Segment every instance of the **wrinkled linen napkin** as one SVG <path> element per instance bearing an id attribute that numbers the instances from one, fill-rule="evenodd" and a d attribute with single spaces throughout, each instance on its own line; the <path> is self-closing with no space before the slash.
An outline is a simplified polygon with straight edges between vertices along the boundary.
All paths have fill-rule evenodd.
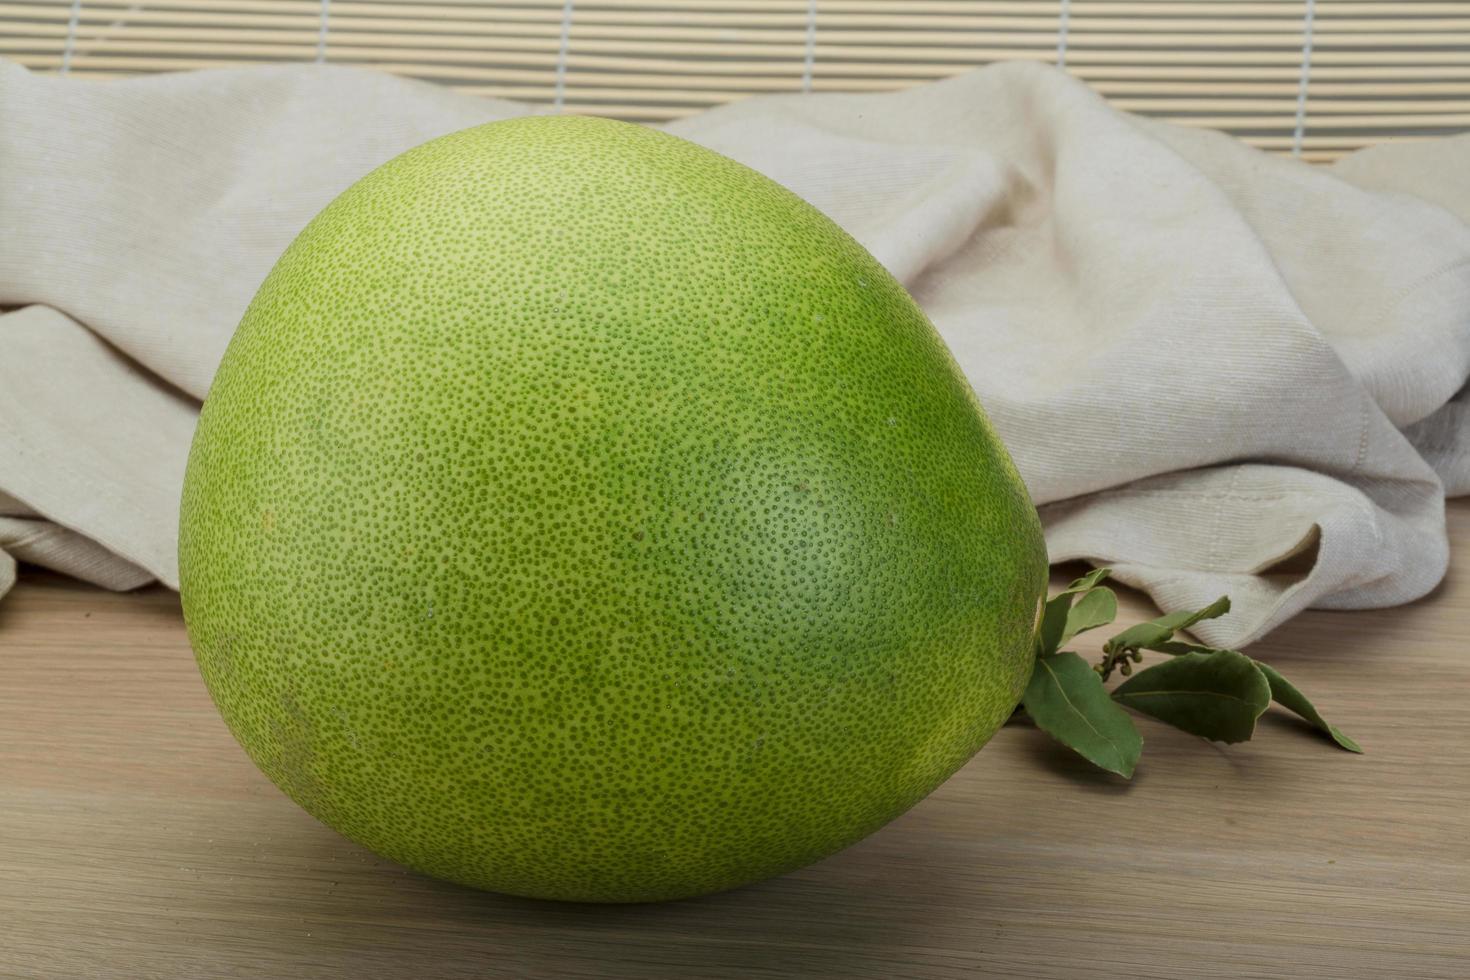
<path id="1" fill-rule="evenodd" d="M 762 96 L 680 120 L 664 127 L 762 171 L 817 205 L 866 245 L 916 296 L 954 352 L 1015 457 L 1044 520 L 1051 557 L 1106 563 L 1169 611 L 1231 594 L 1235 611 L 1196 630 L 1214 645 L 1245 645 L 1305 607 L 1358 608 L 1403 603 L 1430 591 L 1447 567 L 1444 495 L 1470 491 L 1470 179 L 1470 137 L 1385 144 L 1321 169 L 1256 151 L 1226 136 L 1120 114 L 1073 77 L 1039 64 L 1002 64 L 898 93 Z M 0 592 L 12 583 L 18 558 L 118 589 L 176 580 L 176 505 L 197 407 L 236 322 L 277 256 L 321 206 L 377 165 L 423 140 L 475 124 L 538 111 L 365 70 L 299 65 L 90 82 L 38 75 L 0 62 L 0 308 L 0 489 Z"/>

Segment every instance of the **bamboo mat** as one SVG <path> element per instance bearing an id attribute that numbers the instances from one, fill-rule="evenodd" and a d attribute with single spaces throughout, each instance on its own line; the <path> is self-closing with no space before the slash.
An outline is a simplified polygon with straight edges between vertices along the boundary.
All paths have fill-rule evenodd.
<path id="1" fill-rule="evenodd" d="M 1322 162 L 1379 140 L 1420 138 L 1470 130 L 1470 2 L 1415 2 L 1408 0 L 678 0 L 198 0 L 0 0 L 0 56 L 33 68 L 87 78 L 286 61 L 319 61 L 372 67 L 445 84 L 461 91 L 543 104 L 565 111 L 649 121 L 666 120 L 758 92 L 883 90 L 918 84 L 998 60 L 1027 59 L 1060 63 L 1124 109 L 1234 133 L 1256 146 Z"/>

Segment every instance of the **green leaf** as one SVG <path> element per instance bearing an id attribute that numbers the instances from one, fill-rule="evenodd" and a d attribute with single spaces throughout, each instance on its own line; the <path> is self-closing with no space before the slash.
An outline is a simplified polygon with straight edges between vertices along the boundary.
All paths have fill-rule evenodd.
<path id="1" fill-rule="evenodd" d="M 1265 663 L 1255 661 L 1256 666 L 1268 681 L 1273 699 L 1284 707 L 1300 716 L 1333 739 L 1341 747 L 1352 752 L 1362 754 L 1363 750 L 1354 740 L 1326 721 L 1309 700 L 1277 671 Z"/>
<path id="2" fill-rule="evenodd" d="M 1096 672 L 1075 652 L 1063 652 L 1040 656 L 1021 703 L 1037 726 L 1099 767 L 1130 779 L 1142 749 L 1142 739 L 1129 716 L 1110 699 Z"/>
<path id="3" fill-rule="evenodd" d="M 1065 589 L 1048 600 L 1044 607 L 1041 625 L 1038 632 L 1037 655 L 1054 654 L 1068 638 L 1066 632 L 1074 598 L 1080 593 L 1084 595 L 1109 576 L 1110 568 L 1097 568 L 1074 581 Z"/>
<path id="4" fill-rule="evenodd" d="M 1217 618 L 1230 610 L 1229 596 L 1222 596 L 1210 604 L 1196 611 L 1180 610 L 1134 626 L 1113 637 L 1103 648 L 1108 653 L 1145 649 L 1158 649 L 1158 645 L 1170 640 L 1176 631 L 1187 629 L 1202 620 Z"/>
<path id="5" fill-rule="evenodd" d="M 1231 604 L 1228 596 L 1221 596 L 1209 604 L 1194 612 L 1179 611 L 1159 618 L 1156 622 L 1175 631 L 1188 628 L 1203 620 L 1217 618 L 1230 610 Z"/>
<path id="6" fill-rule="evenodd" d="M 1089 590 L 1076 599 L 1068 613 L 1058 647 L 1064 644 L 1080 633 L 1109 624 L 1117 617 L 1117 601 L 1115 593 L 1107 587 L 1096 587 Z"/>
<path id="7" fill-rule="evenodd" d="M 1265 675 L 1250 658 L 1236 651 L 1220 650 L 1209 653 L 1187 653 L 1143 670 L 1115 689 L 1112 696 L 1121 703 L 1191 733 L 1208 739 L 1230 743 L 1248 740 L 1253 732 L 1255 722 L 1271 701 L 1271 687 Z"/>
<path id="8" fill-rule="evenodd" d="M 1170 640 L 1155 644 L 1147 649 L 1176 656 L 1189 653 L 1202 653 L 1206 654 L 1218 652 L 1220 648 L 1214 648 L 1209 646 L 1180 641 Z"/>
<path id="9" fill-rule="evenodd" d="M 1075 580 L 1065 589 L 1063 594 L 1085 592 L 1097 586 L 1111 576 L 1111 569 L 1106 567 L 1097 567 Z"/>

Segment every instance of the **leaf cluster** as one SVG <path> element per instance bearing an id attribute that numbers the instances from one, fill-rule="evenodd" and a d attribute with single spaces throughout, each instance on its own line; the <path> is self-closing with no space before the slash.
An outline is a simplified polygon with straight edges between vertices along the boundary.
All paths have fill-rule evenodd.
<path id="1" fill-rule="evenodd" d="M 1238 651 L 1205 646 L 1175 637 L 1201 621 L 1225 615 L 1231 607 L 1226 596 L 1198 610 L 1173 612 L 1123 630 L 1104 643 L 1102 659 L 1093 666 L 1075 652 L 1062 648 L 1081 633 L 1111 624 L 1117 613 L 1116 594 L 1102 583 L 1110 576 L 1108 568 L 1099 568 L 1076 580 L 1045 604 L 1037 633 L 1036 665 L 1021 705 L 1038 727 L 1103 769 L 1131 778 L 1141 753 L 1143 741 L 1126 707 L 1207 739 L 1233 744 L 1252 738 L 1257 720 L 1273 702 L 1299 715 L 1347 751 L 1362 753 L 1357 743 L 1325 720 L 1306 696 L 1273 668 Z M 1166 654 L 1170 658 L 1134 672 L 1145 650 Z M 1116 670 L 1127 679 L 1110 691 L 1104 686 Z"/>

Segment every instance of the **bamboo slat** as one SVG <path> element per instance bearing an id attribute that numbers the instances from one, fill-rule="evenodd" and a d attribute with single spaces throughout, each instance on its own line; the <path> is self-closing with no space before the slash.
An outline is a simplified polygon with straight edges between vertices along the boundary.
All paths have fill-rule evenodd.
<path id="1" fill-rule="evenodd" d="M 1470 1 L 1308 0 L 602 0 L 86 0 L 0 0 L 0 55 L 32 69 L 95 78 L 119 78 L 140 73 L 310 60 L 364 66 L 439 82 L 461 91 L 644 121 L 670 119 L 754 94 L 799 91 L 883 91 L 933 81 L 994 61 L 1024 59 L 1060 63 L 1122 109 L 1232 132 L 1260 147 L 1320 162 L 1387 138 L 1418 138 L 1470 129 Z"/>

